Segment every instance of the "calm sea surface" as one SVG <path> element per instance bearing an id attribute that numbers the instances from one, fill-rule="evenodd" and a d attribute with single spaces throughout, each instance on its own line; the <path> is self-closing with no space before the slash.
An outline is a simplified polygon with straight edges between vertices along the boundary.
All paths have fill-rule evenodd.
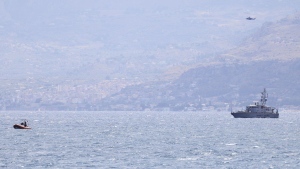
<path id="1" fill-rule="evenodd" d="M 234 119 L 229 112 L 0 112 L 0 167 L 13 168 L 86 168 L 90 167 L 95 168 L 203 168 L 251 168 L 255 169 L 262 168 L 300 168 L 300 113 L 281 113 L 279 119 Z M 32 130 L 19 130 L 13 129 L 12 125 L 25 118 L 28 120 Z"/>

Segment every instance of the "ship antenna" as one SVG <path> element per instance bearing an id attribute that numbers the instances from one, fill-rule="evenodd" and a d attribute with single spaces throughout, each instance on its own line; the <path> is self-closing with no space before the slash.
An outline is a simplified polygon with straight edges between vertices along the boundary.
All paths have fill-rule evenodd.
<path id="1" fill-rule="evenodd" d="M 268 97 L 265 87 L 264 90 L 261 94 L 262 94 L 261 99 L 261 104 L 264 105 L 266 104 L 267 98 Z"/>

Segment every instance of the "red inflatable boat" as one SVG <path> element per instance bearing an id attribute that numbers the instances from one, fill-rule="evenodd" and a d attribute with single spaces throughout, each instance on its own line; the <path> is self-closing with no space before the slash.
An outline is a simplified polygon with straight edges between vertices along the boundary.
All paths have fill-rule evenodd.
<path id="1" fill-rule="evenodd" d="M 12 127 L 14 127 L 14 129 L 32 129 L 30 127 L 22 125 L 16 124 Z"/>
<path id="2" fill-rule="evenodd" d="M 16 124 L 13 126 L 15 130 L 16 129 L 30 129 L 32 128 L 28 127 L 28 122 L 29 121 L 25 120 L 20 124 Z"/>

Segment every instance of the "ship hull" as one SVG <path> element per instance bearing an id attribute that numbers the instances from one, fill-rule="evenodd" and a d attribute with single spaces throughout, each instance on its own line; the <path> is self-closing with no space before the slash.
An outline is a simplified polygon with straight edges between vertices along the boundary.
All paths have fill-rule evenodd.
<path id="1" fill-rule="evenodd" d="M 30 129 L 32 128 L 22 125 L 16 124 L 12 127 L 14 127 L 14 129 Z"/>
<path id="2" fill-rule="evenodd" d="M 279 114 L 277 113 L 256 113 L 240 112 L 234 112 L 230 113 L 235 117 L 233 118 L 279 118 Z"/>

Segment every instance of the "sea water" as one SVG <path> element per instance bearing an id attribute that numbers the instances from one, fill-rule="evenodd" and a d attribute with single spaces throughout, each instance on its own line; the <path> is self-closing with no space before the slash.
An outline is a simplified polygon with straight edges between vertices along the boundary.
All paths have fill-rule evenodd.
<path id="1" fill-rule="evenodd" d="M 300 113 L 281 113 L 279 119 L 234 119 L 229 112 L 1 112 L 0 122 L 0 167 L 13 168 L 131 168 L 240 168 L 300 168 Z M 21 130 L 13 129 L 14 123 L 19 123 L 21 119 L 27 119 L 32 130 Z"/>

